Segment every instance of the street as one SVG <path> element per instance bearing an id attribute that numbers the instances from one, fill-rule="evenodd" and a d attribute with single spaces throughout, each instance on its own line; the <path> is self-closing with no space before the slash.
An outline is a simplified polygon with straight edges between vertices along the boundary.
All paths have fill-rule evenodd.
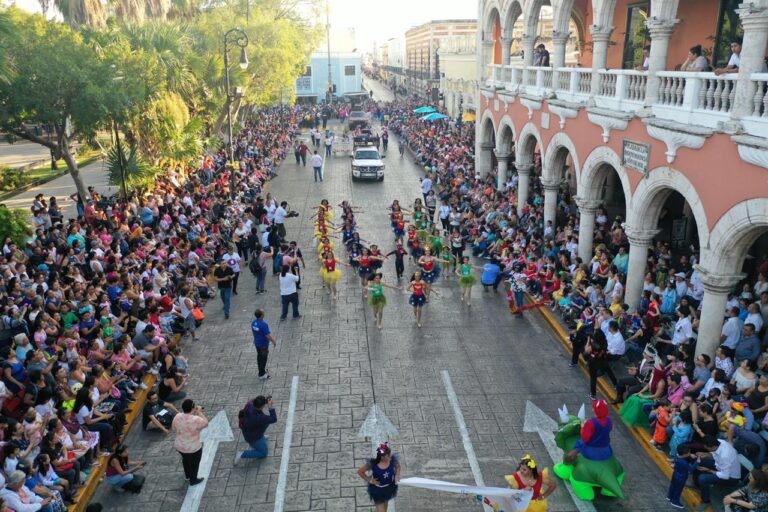
<path id="1" fill-rule="evenodd" d="M 371 454 L 371 441 L 357 436 L 374 403 L 381 408 L 398 432 L 390 444 L 402 463 L 402 477 L 417 476 L 475 485 L 480 477 L 489 486 L 507 487 L 503 475 L 512 473 L 523 454 L 531 454 L 542 468 L 553 465 L 538 434 L 523 431 L 524 408 L 528 399 L 553 418 L 564 403 L 574 412 L 587 401 L 588 383 L 582 371 L 567 368 L 569 359 L 532 310 L 523 320 L 511 316 L 502 293 L 485 292 L 476 285 L 471 309 L 460 302 L 455 276 L 442 276 L 424 313 L 424 328 L 417 329 L 406 293 L 388 289 L 382 330 L 377 329 L 357 276 L 345 266 L 336 303 L 323 291 L 312 237 L 314 208 L 325 197 L 335 206 L 345 199 L 363 210 L 356 216 L 361 238 L 378 244 L 385 253 L 395 247 L 386 209 L 394 198 L 409 206 L 419 194 L 420 168 L 398 154 L 396 138 L 392 136 L 384 183 L 351 183 L 348 157 L 332 157 L 325 163 L 325 182 L 313 183 L 311 167 L 297 167 L 291 154 L 268 189 L 279 201 L 284 200 L 301 215 L 286 222 L 289 240 L 297 240 L 306 260 L 300 295 L 302 319 L 278 322 L 279 298 L 276 278 L 269 276 L 266 295 L 255 295 L 253 278 L 244 265 L 239 295 L 233 298 L 232 318 L 225 322 L 219 300 L 208 302 L 200 342 L 183 347 L 191 365 L 188 395 L 204 406 L 209 419 L 224 409 L 234 430 L 235 442 L 220 443 L 199 510 L 321 510 L 332 511 L 373 510 L 365 487 L 355 471 Z M 103 483 L 95 498 L 110 510 L 179 511 L 188 489 L 170 436 L 143 432 L 137 423 L 127 438 L 133 458 L 146 461 L 147 481 L 141 494 L 114 493 Z M 626 501 L 597 498 L 593 509 L 604 511 L 651 511 L 666 507 L 663 476 L 614 416 L 613 449 L 626 470 Z M 247 448 L 237 427 L 237 413 L 244 403 L 260 394 L 274 396 L 279 422 L 268 429 L 270 456 L 262 461 L 233 461 L 235 451 Z M 402 487 L 395 503 L 398 512 L 481 510 L 466 497 Z M 267 364 L 273 377 L 264 384 L 256 376 L 256 356 L 249 327 L 255 307 L 263 308 L 278 343 Z M 289 461 L 281 461 L 291 386 L 297 381 Z M 578 509 L 561 481 L 550 499 L 550 511 L 572 511 Z M 394 262 L 384 263 L 384 281 L 395 286 Z M 375 99 L 384 96 L 373 83 Z M 406 279 L 415 267 L 406 263 Z"/>

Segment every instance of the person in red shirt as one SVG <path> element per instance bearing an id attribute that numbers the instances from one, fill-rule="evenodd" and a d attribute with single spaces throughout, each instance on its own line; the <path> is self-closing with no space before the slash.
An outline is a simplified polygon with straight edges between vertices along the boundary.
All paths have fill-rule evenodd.
<path id="1" fill-rule="evenodd" d="M 421 319 L 423 307 L 426 302 L 427 294 L 431 288 L 430 284 L 422 280 L 422 276 L 420 271 L 417 271 L 407 289 L 412 293 L 409 302 L 414 308 L 414 314 L 418 328 L 422 327 Z"/>

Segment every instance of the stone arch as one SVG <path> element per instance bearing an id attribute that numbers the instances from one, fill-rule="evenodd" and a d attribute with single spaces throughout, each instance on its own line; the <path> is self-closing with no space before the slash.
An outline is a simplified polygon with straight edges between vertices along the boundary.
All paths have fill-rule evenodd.
<path id="1" fill-rule="evenodd" d="M 480 144 L 495 144 L 496 125 L 489 109 L 486 109 L 483 114 L 480 126 L 479 136 L 478 140 Z"/>
<path id="2" fill-rule="evenodd" d="M 578 190 L 580 178 L 580 172 L 579 159 L 575 145 L 570 138 L 565 132 L 557 132 L 550 140 L 548 144 L 547 149 L 542 161 L 542 180 L 560 180 L 561 177 L 556 174 L 555 170 L 562 169 L 564 163 L 561 149 L 567 150 L 573 163 L 573 171 L 576 181 Z"/>
<path id="3" fill-rule="evenodd" d="M 515 127 L 509 115 L 505 115 L 499 123 L 498 132 L 496 137 L 497 145 L 497 149 L 504 153 L 511 153 L 514 149 L 516 140 L 517 140 Z"/>
<path id="4" fill-rule="evenodd" d="M 768 198 L 756 198 L 741 202 L 734 206 L 721 217 L 711 231 L 709 237 L 709 248 L 701 253 L 703 267 L 712 273 L 726 275 L 738 275 L 741 271 L 744 260 L 750 248 L 760 235 L 768 231 Z"/>
<path id="5" fill-rule="evenodd" d="M 529 122 L 523 127 L 518 136 L 516 143 L 516 161 L 522 164 L 534 163 L 534 156 L 536 145 L 540 146 L 542 154 L 544 154 L 545 148 L 539 130 L 535 124 Z"/>
<path id="6" fill-rule="evenodd" d="M 593 12 L 592 25 L 598 28 L 605 28 L 613 26 L 613 18 L 617 2 L 617 0 L 593 0 Z"/>
<path id="7" fill-rule="evenodd" d="M 481 21 L 482 35 L 482 40 L 488 40 L 493 37 L 495 25 L 497 20 L 501 23 L 503 29 L 503 19 L 501 16 L 501 8 L 497 0 L 490 0 L 485 5 L 483 13 L 483 17 Z"/>
<path id="8" fill-rule="evenodd" d="M 620 157 L 611 148 L 604 146 L 600 146 L 593 150 L 582 165 L 582 170 L 580 178 L 577 178 L 577 195 L 581 198 L 587 200 L 601 200 L 600 194 L 601 180 L 604 176 L 604 167 L 609 166 L 613 168 L 620 180 L 624 195 L 625 203 L 628 207 L 631 203 L 631 186 L 626 172 L 622 164 Z"/>
<path id="9" fill-rule="evenodd" d="M 700 247 L 707 247 L 709 239 L 709 231 L 706 213 L 702 202 L 695 188 L 684 174 L 670 167 L 660 167 L 650 171 L 647 177 L 640 182 L 633 195 L 631 202 L 631 208 L 628 208 L 628 223 L 632 228 L 644 231 L 656 229 L 660 213 L 665 203 L 672 192 L 677 192 L 685 198 L 693 213 L 697 228 Z"/>
<path id="10" fill-rule="evenodd" d="M 569 26 L 573 13 L 573 8 L 574 0 L 551 0 L 553 12 L 553 31 L 563 34 L 569 32 Z"/>
<path id="11" fill-rule="evenodd" d="M 523 8 L 521 2 L 518 0 L 512 0 L 507 2 L 501 12 L 502 28 L 504 37 L 511 37 L 513 28 L 515 23 L 520 16 L 523 15 Z"/>

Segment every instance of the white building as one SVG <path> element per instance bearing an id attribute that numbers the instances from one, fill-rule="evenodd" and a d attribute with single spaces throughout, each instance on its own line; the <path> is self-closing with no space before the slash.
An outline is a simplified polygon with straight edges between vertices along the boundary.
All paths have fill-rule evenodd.
<path id="1" fill-rule="evenodd" d="M 305 71 L 296 81 L 295 87 L 297 100 L 301 102 L 318 103 L 326 100 L 329 89 L 334 91 L 334 97 L 339 98 L 365 94 L 362 85 L 362 56 L 357 50 L 355 32 L 353 28 L 331 31 L 330 44 L 330 60 L 328 50 L 328 39 L 324 38 L 310 58 L 310 62 Z"/>

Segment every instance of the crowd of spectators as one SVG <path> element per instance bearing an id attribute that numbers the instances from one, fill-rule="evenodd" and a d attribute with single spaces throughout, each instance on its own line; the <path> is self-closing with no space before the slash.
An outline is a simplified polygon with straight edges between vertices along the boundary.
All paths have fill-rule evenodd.
<path id="1" fill-rule="evenodd" d="M 180 344 L 199 340 L 194 330 L 202 316 L 201 306 L 216 297 L 209 277 L 212 269 L 234 246 L 247 252 L 249 235 L 241 221 L 254 212 L 263 186 L 286 155 L 303 111 L 279 107 L 257 112 L 252 122 L 239 134 L 232 149 L 239 166 L 232 181 L 225 148 L 202 155 L 198 165 L 168 164 L 149 190 L 131 193 L 127 199 L 104 199 L 94 191 L 86 199 L 77 195 L 78 218 L 64 219 L 55 199 L 38 196 L 33 204 L 34 235 L 21 247 L 10 239 L 3 240 L 0 257 L 0 356 L 3 371 L 0 383 L 0 489 L 0 500 L 13 510 L 61 510 L 74 499 L 95 465 L 107 464 L 106 478 L 113 487 L 140 493 L 143 477 L 137 473 L 144 464 L 129 458 L 128 448 L 120 443 L 128 414 L 147 373 L 157 374 L 158 388 L 149 391 L 142 426 L 167 432 L 176 409 L 172 403 L 185 397 L 187 360 L 181 355 Z"/>
<path id="2" fill-rule="evenodd" d="M 761 468 L 765 461 L 768 424 L 768 255 L 758 262 L 753 273 L 729 295 L 720 346 L 715 353 L 694 356 L 704 288 L 695 266 L 698 256 L 695 249 L 682 248 L 660 239 L 648 252 L 645 280 L 638 308 L 631 311 L 624 298 L 629 247 L 622 216 L 610 214 L 609 204 L 602 204 L 596 215 L 593 258 L 585 262 L 578 255 L 579 213 L 566 183 L 558 193 L 557 226 L 544 225 L 540 154 L 536 154 L 528 201 L 517 215 L 518 178 L 513 171 L 499 191 L 495 169 L 483 177 L 474 166 L 474 124 L 445 121 L 426 121 L 413 112 L 419 103 L 400 102 L 379 107 L 389 114 L 391 131 L 398 134 L 425 172 L 424 180 L 440 199 L 437 222 L 442 226 L 444 242 L 460 262 L 465 250 L 484 260 L 482 285 L 496 290 L 502 282 L 509 289 L 508 298 L 519 307 L 523 290 L 536 305 L 551 308 L 569 331 L 572 348 L 571 368 L 584 358 L 590 373 L 589 398 L 595 399 L 598 376 L 607 375 L 617 392 L 616 406 L 627 400 L 621 414 L 632 426 L 645 426 L 657 449 L 667 451 L 671 463 L 682 444 L 702 455 L 712 450 L 714 457 L 705 457 L 693 476 L 705 503 L 710 499 L 709 488 L 713 485 L 734 485 L 742 476 L 737 455 L 742 455 L 743 466 Z M 734 456 L 726 460 L 718 455 L 725 451 Z"/>

